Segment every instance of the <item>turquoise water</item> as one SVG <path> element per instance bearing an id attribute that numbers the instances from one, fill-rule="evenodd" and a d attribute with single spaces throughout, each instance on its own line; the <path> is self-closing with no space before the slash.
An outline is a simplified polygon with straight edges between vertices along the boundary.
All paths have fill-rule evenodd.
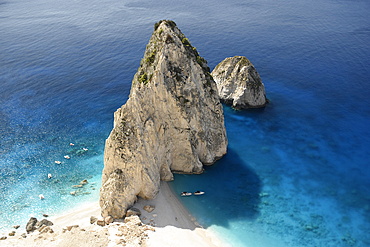
<path id="1" fill-rule="evenodd" d="M 370 1 L 303 0 L 263 1 L 189 1 L 181 3 L 160 0 L 153 3 L 138 1 L 89 1 L 88 5 L 82 1 L 0 1 L 0 231 L 5 230 L 15 224 L 24 224 L 30 216 L 40 217 L 44 213 L 52 215 L 83 203 L 97 199 L 103 162 L 104 142 L 112 127 L 114 111 L 127 100 L 132 78 L 138 67 L 155 22 L 161 19 L 173 19 L 212 68 L 227 56 L 244 55 L 252 61 L 262 77 L 270 103 L 264 110 L 236 111 L 224 106 L 229 143 L 228 155 L 200 175 L 177 175 L 172 185 L 177 192 L 203 190 L 207 193 L 199 197 L 180 198 L 203 225 L 217 231 L 225 241 L 235 246 L 370 246 L 369 234 L 370 230 L 370 105 L 368 81 L 370 77 L 368 62 L 370 55 Z M 72 187 L 86 178 L 90 183 L 79 189 Z M 39 200 L 39 194 L 44 194 L 45 200 Z M 72 159 L 63 159 L 68 154 Z M 75 196 L 69 193 L 78 190 Z"/>

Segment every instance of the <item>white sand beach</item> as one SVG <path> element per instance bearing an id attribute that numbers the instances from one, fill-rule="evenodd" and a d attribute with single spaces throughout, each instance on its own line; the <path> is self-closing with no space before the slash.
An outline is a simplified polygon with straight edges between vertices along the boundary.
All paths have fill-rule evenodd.
<path id="1" fill-rule="evenodd" d="M 62 215 L 46 218 L 55 224 L 48 228 L 44 227 L 41 231 L 37 230 L 27 235 L 23 225 L 18 229 L 14 229 L 15 235 L 10 237 L 8 234 L 0 234 L 0 237 L 6 236 L 6 240 L 0 240 L 0 246 L 59 246 L 63 247 L 84 246 L 88 247 L 119 246 L 146 246 L 150 247 L 159 246 L 225 246 L 212 231 L 202 228 L 178 200 L 166 182 L 161 182 L 161 188 L 159 193 L 154 200 L 140 200 L 133 206 L 141 211 L 141 220 L 143 224 L 137 222 L 138 218 L 126 222 L 115 222 L 108 225 L 102 226 L 90 223 L 90 216 L 100 217 L 100 210 L 98 202 L 87 204 Z M 147 205 L 154 206 L 154 210 L 149 213 L 142 208 Z"/>

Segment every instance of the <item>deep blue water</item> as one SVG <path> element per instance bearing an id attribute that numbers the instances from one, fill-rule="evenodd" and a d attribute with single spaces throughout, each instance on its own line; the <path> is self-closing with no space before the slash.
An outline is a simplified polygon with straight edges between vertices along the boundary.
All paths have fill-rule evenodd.
<path id="1" fill-rule="evenodd" d="M 173 19 L 212 68 L 227 56 L 244 55 L 252 61 L 262 77 L 270 103 L 264 110 L 236 111 L 224 106 L 229 143 L 228 155 L 200 175 L 177 175 L 172 185 L 177 192 L 202 189 L 207 193 L 200 197 L 180 198 L 202 224 L 218 232 L 227 243 L 236 246 L 370 246 L 370 90 L 368 86 L 370 75 L 370 2 L 366 0 L 348 1 L 343 0 L 223 1 L 187 1 L 182 3 L 160 0 L 150 3 L 143 1 L 93 1 L 0 0 L 0 230 L 24 222 L 31 216 L 41 217 L 42 213 L 55 214 L 78 204 L 97 199 L 103 165 L 104 142 L 112 127 L 113 112 L 127 100 L 132 78 L 138 67 L 155 22 L 161 19 Z M 72 196 L 73 186 L 88 178 L 89 184 Z M 38 194 L 43 194 L 46 200 L 40 200 Z M 69 155 L 71 159 L 64 159 L 63 155 Z"/>

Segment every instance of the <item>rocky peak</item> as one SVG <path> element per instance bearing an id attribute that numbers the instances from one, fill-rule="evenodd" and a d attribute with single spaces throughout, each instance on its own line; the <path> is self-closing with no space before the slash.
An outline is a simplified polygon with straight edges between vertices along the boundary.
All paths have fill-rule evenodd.
<path id="1" fill-rule="evenodd" d="M 244 56 L 236 56 L 227 58 L 217 65 L 211 74 L 216 82 L 219 96 L 221 100 L 237 109 L 248 108 L 255 108 L 264 107 L 267 102 L 264 85 L 257 71 L 252 63 Z"/>
<path id="2" fill-rule="evenodd" d="M 138 196 L 148 200 L 155 197 L 159 189 L 160 180 L 168 181 L 173 179 L 172 172 L 191 173 L 201 173 L 204 165 L 210 165 L 226 153 L 227 141 L 222 106 L 218 98 L 216 85 L 211 76 L 206 62 L 176 25 L 173 21 L 164 20 L 155 24 L 155 29 L 148 44 L 139 68 L 133 79 L 129 99 L 125 104 L 114 113 L 114 127 L 106 141 L 102 185 L 100 196 L 100 204 L 104 218 L 109 215 L 115 218 L 122 218 L 127 210 L 136 200 Z"/>

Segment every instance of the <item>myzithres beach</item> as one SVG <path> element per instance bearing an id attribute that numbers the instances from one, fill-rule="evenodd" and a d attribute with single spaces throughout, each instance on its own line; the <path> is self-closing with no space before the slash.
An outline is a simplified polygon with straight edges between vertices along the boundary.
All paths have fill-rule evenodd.
<path id="1" fill-rule="evenodd" d="M 88 241 L 71 238 L 77 232 L 98 245 L 123 244 L 107 237 L 105 233 L 114 235 L 123 228 L 90 224 L 90 216 L 100 217 L 99 192 L 101 187 L 105 142 L 113 127 L 113 113 L 128 101 L 133 77 L 137 71 L 156 22 L 164 19 L 173 20 L 208 64 L 211 71 L 226 57 L 245 56 L 252 62 L 262 79 L 269 103 L 262 109 L 236 110 L 227 105 L 222 105 L 228 141 L 227 154 L 199 175 L 175 174 L 174 181 L 162 183 L 158 196 L 152 201 L 138 201 L 142 223 L 148 225 L 148 246 L 208 246 L 274 247 L 319 246 L 369 246 L 370 219 L 370 90 L 368 84 L 370 73 L 368 62 L 370 56 L 369 1 L 339 1 L 335 0 L 299 1 L 288 0 L 280 1 L 194 1 L 178 2 L 159 0 L 154 2 L 136 1 L 93 1 L 0 0 L 0 238 L 0 246 L 18 246 L 24 241 L 59 246 L 77 246 Z M 54 221 L 53 229 L 56 234 L 66 226 L 80 225 L 66 231 L 63 238 L 33 240 L 31 235 L 21 236 L 30 217 Z M 205 195 L 180 197 L 182 191 L 194 192 L 203 190 Z M 144 205 L 156 205 L 151 214 L 143 209 Z M 169 242 L 162 242 L 166 235 Z"/>

